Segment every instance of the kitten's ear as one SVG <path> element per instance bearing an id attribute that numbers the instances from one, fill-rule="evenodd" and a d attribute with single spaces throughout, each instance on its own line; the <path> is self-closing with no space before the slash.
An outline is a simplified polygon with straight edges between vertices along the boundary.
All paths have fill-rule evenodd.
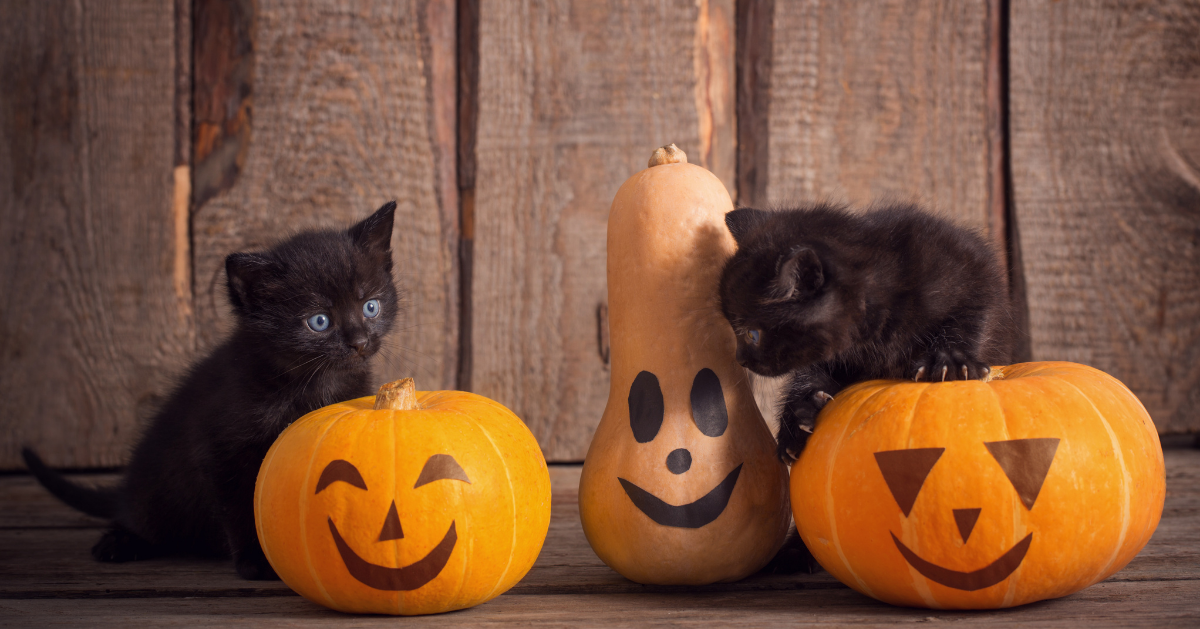
<path id="1" fill-rule="evenodd" d="M 247 306 L 251 301 L 250 295 L 254 287 L 277 274 L 279 268 L 274 261 L 266 256 L 256 253 L 234 253 L 227 256 L 226 261 L 227 282 L 230 302 L 238 311 L 244 312 Z"/>
<path id="2" fill-rule="evenodd" d="M 347 233 L 358 247 L 371 255 L 387 262 L 390 268 L 390 248 L 396 205 L 395 200 L 385 204 L 370 216 L 350 228 Z"/>
<path id="3" fill-rule="evenodd" d="M 818 290 L 824 283 L 823 267 L 819 258 L 813 249 L 805 247 L 795 247 L 787 254 L 781 257 L 777 263 L 776 276 L 771 285 L 771 298 L 784 301 L 811 294 Z"/>
<path id="4" fill-rule="evenodd" d="M 725 223 L 736 241 L 740 244 L 745 236 L 750 230 L 755 225 L 769 213 L 764 211 L 751 208 L 739 208 L 725 214 Z"/>

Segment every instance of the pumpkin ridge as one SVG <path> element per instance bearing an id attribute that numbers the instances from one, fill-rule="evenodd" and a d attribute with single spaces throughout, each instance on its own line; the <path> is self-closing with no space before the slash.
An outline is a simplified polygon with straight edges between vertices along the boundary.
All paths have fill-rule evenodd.
<path id="1" fill-rule="evenodd" d="M 1124 547 L 1130 520 L 1130 491 L 1131 479 L 1121 446 L 1108 420 L 1091 399 L 1074 383 L 1064 379 L 1063 383 L 1078 392 L 1081 397 L 1087 401 L 1104 427 L 1112 445 L 1116 459 L 1122 473 L 1122 523 L 1117 543 L 1112 554 L 1101 570 L 1089 582 L 1095 583 L 1105 576 L 1115 560 L 1120 554 Z"/>
<path id="2" fill-rule="evenodd" d="M 400 453 L 398 452 L 399 446 L 397 436 L 396 423 L 397 425 L 396 417 L 397 411 L 390 408 L 388 421 L 389 433 L 389 439 L 393 447 L 393 458 L 391 462 L 391 470 L 397 470 Z M 405 565 L 400 558 L 401 550 L 399 542 L 392 544 L 394 551 L 394 568 L 400 568 Z M 391 495 L 393 499 L 392 505 L 395 505 L 395 500 L 399 488 L 396 479 L 399 476 L 397 472 L 386 475 L 392 477 L 391 490 Z M 403 597 L 399 592 L 394 593 L 395 599 L 395 614 L 404 611 L 401 609 Z M 412 401 L 416 404 L 416 395 L 414 391 Z M 376 405 L 378 405 L 378 393 L 376 399 Z"/>
<path id="3" fill-rule="evenodd" d="M 489 599 L 504 581 L 512 565 L 512 561 L 517 547 L 517 538 L 518 528 L 514 522 L 512 529 L 512 542 L 510 546 L 510 552 L 504 569 L 499 575 L 495 584 L 488 594 Z M 485 427 L 481 425 L 479 421 L 468 417 L 485 437 L 491 445 L 500 459 L 504 460 L 503 455 L 490 434 Z M 509 493 L 514 515 L 518 512 L 516 501 L 516 490 L 513 486 L 511 475 L 507 466 L 504 466 L 505 478 L 509 486 Z"/>
<path id="4" fill-rule="evenodd" d="M 1001 607 L 1011 607 L 1016 595 L 1023 571 L 1017 568 L 1007 579 L 1007 585 Z M 1003 433 L 1005 440 L 1012 440 L 1012 435 L 1009 429 L 1008 415 L 995 388 L 989 384 L 987 388 L 991 393 L 996 402 L 996 406 L 999 411 Z M 1019 517 L 1014 517 L 1011 537 L 1014 539 L 1019 535 L 1018 528 L 1021 523 Z M 1019 516 L 1021 505 L 1014 505 L 1013 513 Z M 1004 377 L 998 381 L 1007 381 Z"/>
<path id="5" fill-rule="evenodd" d="M 836 460 L 841 451 L 842 443 L 853 422 L 846 422 L 834 445 L 831 449 L 833 455 L 827 468 L 831 471 L 826 477 L 826 516 L 829 520 L 833 546 L 843 566 L 851 575 L 859 585 L 864 593 L 874 598 L 875 594 L 859 575 L 854 571 L 841 546 L 834 506 L 834 501 L 832 489 L 833 475 L 832 470 L 837 469 Z M 881 388 L 862 400 L 856 408 L 849 414 L 852 418 L 871 400 L 885 390 Z"/>
<path id="6" fill-rule="evenodd" d="M 274 445 L 273 443 L 260 467 L 258 475 L 264 476 L 273 461 L 275 453 Z M 254 513 L 262 513 L 261 503 L 262 497 L 261 492 L 255 491 L 254 498 Z M 263 521 L 259 518 L 255 516 L 255 523 L 256 533 L 260 540 L 264 538 Z M 269 565 L 273 565 L 267 547 L 260 542 L 260 545 Z"/>
<path id="7" fill-rule="evenodd" d="M 309 502 L 307 488 L 311 486 L 312 473 L 316 459 L 313 455 L 318 451 L 327 435 L 334 426 L 348 415 L 355 411 L 348 409 L 336 417 L 325 422 L 325 427 L 320 436 L 316 439 L 309 456 L 309 462 L 302 487 L 306 490 L 300 492 L 301 499 L 299 513 L 299 539 L 303 543 L 299 544 L 304 549 L 305 564 L 313 581 L 327 601 L 326 605 L 335 609 L 335 602 L 324 587 L 323 583 L 312 563 L 312 559 L 307 537 L 307 522 Z"/>
<path id="8" fill-rule="evenodd" d="M 924 388 L 913 403 L 908 416 L 905 431 L 905 438 L 904 442 L 906 448 L 913 448 L 912 437 L 913 421 L 922 402 L 928 394 L 934 383 L 926 383 Z M 880 393 L 885 389 L 880 389 Z"/>

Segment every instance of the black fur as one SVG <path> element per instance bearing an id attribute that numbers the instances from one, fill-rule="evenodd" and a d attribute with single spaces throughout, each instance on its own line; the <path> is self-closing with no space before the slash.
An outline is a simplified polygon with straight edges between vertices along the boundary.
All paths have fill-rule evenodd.
<path id="1" fill-rule="evenodd" d="M 259 545 L 253 518 L 253 492 L 260 464 L 273 441 L 286 426 L 303 415 L 324 405 L 370 394 L 371 377 L 368 361 L 395 322 L 400 302 L 392 280 L 390 247 L 395 203 L 389 203 L 345 232 L 321 231 L 301 233 L 262 253 L 233 253 L 226 258 L 229 296 L 237 322 L 230 338 L 192 368 L 151 423 L 135 449 L 122 482 L 112 489 L 89 489 L 74 485 L 49 469 L 28 448 L 23 452 L 30 469 L 51 492 L 76 509 L 112 520 L 112 527 L 93 548 L 93 556 L 102 561 L 125 561 L 167 554 L 233 555 L 239 575 L 248 579 L 276 578 Z M 315 314 L 325 314 L 330 320 L 326 330 L 316 333 L 307 322 Z M 363 305 L 373 298 L 379 300 L 379 315 L 366 318 Z"/>
<path id="2" fill-rule="evenodd" d="M 983 378 L 991 365 L 1010 361 L 1011 321 L 1002 270 L 990 246 L 976 234 L 908 205 L 885 207 L 855 215 L 838 206 L 818 205 L 770 212 L 746 208 L 727 213 L 726 222 L 739 247 L 723 269 L 719 291 L 723 313 L 738 333 L 737 360 L 744 366 L 764 376 L 791 375 L 780 418 L 779 455 L 785 461 L 794 460 L 802 450 L 820 409 L 833 395 L 852 383 L 875 378 L 929 380 Z"/>

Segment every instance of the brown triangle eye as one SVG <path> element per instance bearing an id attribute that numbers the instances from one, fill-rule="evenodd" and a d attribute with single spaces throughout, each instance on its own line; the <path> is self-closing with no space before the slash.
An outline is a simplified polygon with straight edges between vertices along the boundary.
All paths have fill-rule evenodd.
<path id="1" fill-rule="evenodd" d="M 451 456 L 447 454 L 434 454 L 427 460 L 415 484 L 414 489 L 435 481 L 444 479 L 459 480 L 470 484 L 469 478 L 458 462 Z"/>
<path id="2" fill-rule="evenodd" d="M 919 448 L 878 452 L 874 455 L 886 483 L 893 496 L 905 517 L 909 515 L 921 488 L 932 468 L 944 451 L 944 448 Z"/>
<path id="3" fill-rule="evenodd" d="M 347 461 L 341 459 L 332 461 L 325 467 L 320 476 L 314 493 L 319 493 L 332 483 L 341 481 L 364 490 L 368 489 L 357 467 Z"/>
<path id="4" fill-rule="evenodd" d="M 1014 487 L 1027 510 L 1031 510 L 1051 466 L 1060 440 L 1056 438 L 1037 438 L 990 442 L 985 442 L 985 446 L 998 463 Z"/>

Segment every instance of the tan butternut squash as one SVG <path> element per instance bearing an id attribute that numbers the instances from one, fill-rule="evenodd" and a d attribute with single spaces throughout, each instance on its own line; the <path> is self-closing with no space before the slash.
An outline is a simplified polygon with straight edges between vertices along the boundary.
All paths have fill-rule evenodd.
<path id="1" fill-rule="evenodd" d="M 716 290 L 722 266 L 736 248 L 723 217 L 734 208 L 723 184 L 706 169 L 687 163 L 685 154 L 672 145 L 656 151 L 649 167 L 628 179 L 617 192 L 610 211 L 607 242 L 607 267 L 612 375 L 609 400 L 586 458 L 580 483 L 580 513 L 586 535 L 597 555 L 616 571 L 636 582 L 660 584 L 701 584 L 740 579 L 762 568 L 780 548 L 789 523 L 788 472 L 775 456 L 775 443 L 757 408 L 744 371 L 735 361 L 736 337 L 718 307 Z"/>

